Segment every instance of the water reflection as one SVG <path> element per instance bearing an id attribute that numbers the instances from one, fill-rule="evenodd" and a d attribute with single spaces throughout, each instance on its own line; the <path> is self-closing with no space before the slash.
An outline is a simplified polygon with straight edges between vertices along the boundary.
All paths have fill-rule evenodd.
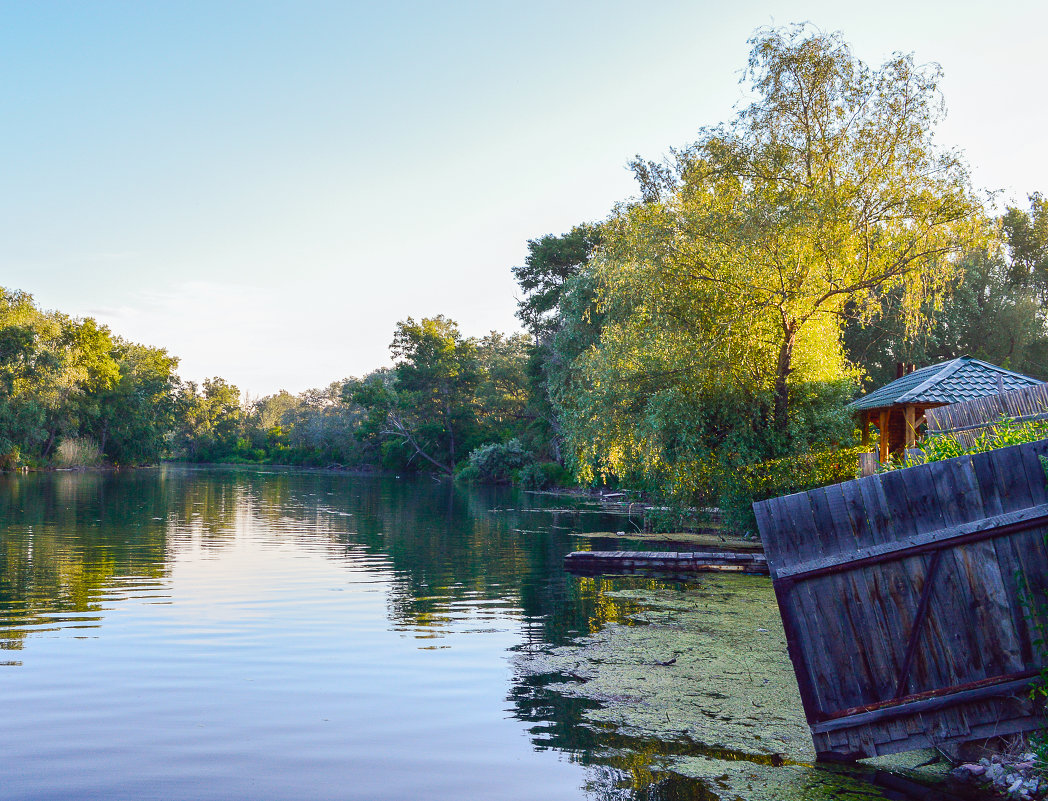
<path id="1" fill-rule="evenodd" d="M 689 778 L 674 768 L 680 758 L 773 761 L 769 755 L 720 752 L 690 741 L 639 737 L 586 718 L 596 702 L 557 691 L 554 685 L 572 677 L 509 670 L 506 653 L 546 649 L 615 625 L 632 626 L 644 611 L 643 592 L 681 587 L 645 578 L 577 578 L 563 572 L 563 555 L 580 545 L 559 517 L 491 510 L 555 505 L 556 499 L 522 498 L 507 489 L 484 491 L 428 481 L 393 481 L 314 472 L 168 468 L 117 473 L 63 473 L 0 477 L 0 646 L 12 654 L 0 661 L 0 698 L 15 720 L 20 751 L 7 761 L 25 766 L 17 775 L 0 774 L 10 797 L 82 797 L 91 781 L 101 797 L 133 797 L 131 775 L 148 797 L 285 798 L 479 797 L 472 783 L 484 784 L 484 798 L 709 799 L 722 797 L 709 777 Z M 98 639 L 98 649 L 76 650 L 71 640 Z M 608 523 L 594 518 L 581 522 L 603 531 Z M 96 774 L 100 758 L 115 776 Z M 136 705 L 120 704 L 132 692 Z"/>

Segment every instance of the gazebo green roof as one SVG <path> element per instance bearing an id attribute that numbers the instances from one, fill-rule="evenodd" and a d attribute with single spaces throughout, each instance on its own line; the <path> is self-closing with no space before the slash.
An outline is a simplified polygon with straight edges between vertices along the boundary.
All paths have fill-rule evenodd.
<path id="1" fill-rule="evenodd" d="M 967 356 L 963 357 L 918 369 L 850 403 L 848 408 L 857 411 L 898 406 L 950 404 L 1045 383 L 1037 379 Z"/>

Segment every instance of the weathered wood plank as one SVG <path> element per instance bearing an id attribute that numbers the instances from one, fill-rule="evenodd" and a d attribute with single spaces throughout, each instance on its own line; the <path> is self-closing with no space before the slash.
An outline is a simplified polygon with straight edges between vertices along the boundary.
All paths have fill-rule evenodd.
<path id="1" fill-rule="evenodd" d="M 1031 675 L 1003 682 L 991 683 L 978 687 L 940 695 L 903 704 L 884 707 L 817 723 L 811 726 L 812 731 L 822 734 L 904 716 L 927 713 L 950 708 L 966 702 L 1024 693 L 1036 675 Z"/>
<path id="2" fill-rule="evenodd" d="M 1013 527 L 1033 528 L 1048 523 L 1048 503 L 1031 508 L 1018 510 L 988 518 L 907 537 L 903 540 L 862 547 L 849 557 L 842 554 L 778 568 L 778 577 L 800 579 L 806 574 L 862 562 L 866 560 L 887 561 L 925 550 L 930 546 L 934 548 L 958 545 L 952 541 L 975 535 L 1004 536 L 1010 533 Z"/>

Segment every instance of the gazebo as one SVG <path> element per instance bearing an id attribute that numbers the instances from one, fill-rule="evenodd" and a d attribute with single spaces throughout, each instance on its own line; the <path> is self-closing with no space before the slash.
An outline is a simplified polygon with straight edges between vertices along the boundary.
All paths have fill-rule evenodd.
<path id="1" fill-rule="evenodd" d="M 914 446 L 927 409 L 1040 384 L 1044 382 L 968 356 L 917 369 L 912 365 L 898 364 L 896 380 L 853 401 L 848 408 L 860 416 L 864 443 L 869 441 L 870 426 L 875 425 L 880 433 L 879 461 L 886 462 L 890 454 Z"/>

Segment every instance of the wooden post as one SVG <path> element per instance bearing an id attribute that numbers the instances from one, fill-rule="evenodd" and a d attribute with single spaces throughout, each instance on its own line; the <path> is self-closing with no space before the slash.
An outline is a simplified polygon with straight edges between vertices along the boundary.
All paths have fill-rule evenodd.
<path id="1" fill-rule="evenodd" d="M 876 472 L 878 462 L 876 453 L 870 452 L 859 455 L 859 468 L 860 476 L 863 477 L 874 475 Z"/>
<path id="2" fill-rule="evenodd" d="M 904 449 L 911 449 L 915 446 L 916 434 L 915 407 L 911 405 L 904 406 L 904 426 L 905 434 Z"/>
<path id="3" fill-rule="evenodd" d="M 862 426 L 862 436 L 861 443 L 867 446 L 870 442 L 870 426 L 871 422 L 870 413 L 864 411 L 863 415 Z"/>
<path id="4" fill-rule="evenodd" d="M 888 426 L 890 415 L 890 410 L 885 409 L 880 412 L 879 419 L 880 438 L 879 459 L 880 463 L 887 463 L 889 459 L 889 437 Z"/>

